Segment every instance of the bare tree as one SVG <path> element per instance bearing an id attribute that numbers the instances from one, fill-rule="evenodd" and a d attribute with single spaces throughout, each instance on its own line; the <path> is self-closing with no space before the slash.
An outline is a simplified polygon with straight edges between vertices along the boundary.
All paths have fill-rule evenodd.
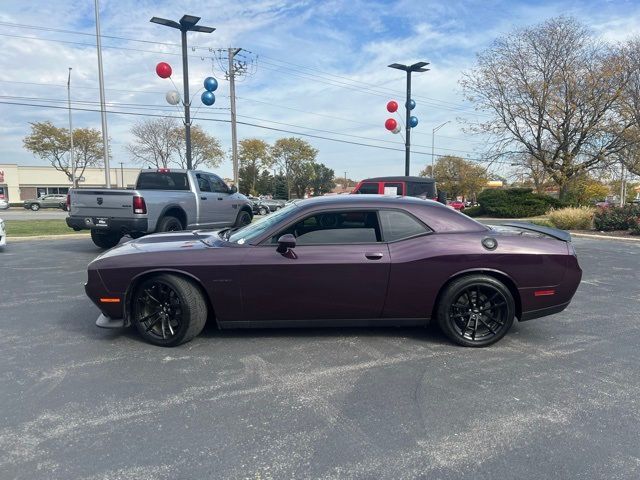
<path id="1" fill-rule="evenodd" d="M 559 17 L 530 28 L 517 29 L 512 33 L 497 39 L 490 48 L 478 55 L 476 67 L 465 74 L 461 82 L 466 97 L 490 115 L 489 120 L 470 124 L 472 131 L 491 135 L 494 140 L 491 155 L 514 155 L 521 160 L 530 157 L 539 162 L 552 180 L 559 186 L 561 199 L 566 195 L 569 180 L 575 176 L 593 169 L 608 161 L 628 144 L 624 133 L 632 127 L 632 123 L 623 119 L 619 108 L 621 96 L 631 77 L 623 52 L 595 40 L 584 26 L 572 18 Z"/>
<path id="2" fill-rule="evenodd" d="M 192 168 L 195 169 L 201 166 L 207 166 L 213 168 L 217 167 L 221 164 L 225 157 L 219 141 L 214 137 L 208 134 L 198 125 L 191 126 Z M 186 150 L 185 129 L 180 126 L 173 129 L 174 141 L 174 147 L 177 159 L 173 161 L 185 170 L 187 168 L 186 155 Z"/>
<path id="3" fill-rule="evenodd" d="M 164 117 L 155 119 L 141 121 L 137 123 L 132 127 L 131 132 L 134 137 L 133 142 L 127 146 L 128 151 L 132 154 L 133 160 L 141 164 L 157 168 L 167 168 L 176 150 L 177 137 L 174 133 L 177 125 L 176 119 Z"/>

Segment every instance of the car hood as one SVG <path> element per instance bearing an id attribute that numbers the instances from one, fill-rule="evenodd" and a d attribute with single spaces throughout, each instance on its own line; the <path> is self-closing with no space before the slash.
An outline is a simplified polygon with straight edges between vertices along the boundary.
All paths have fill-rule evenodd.
<path id="1" fill-rule="evenodd" d="M 218 234 L 219 230 L 208 230 L 204 231 L 187 231 L 158 233 L 145 236 L 119 245 L 99 255 L 95 260 L 103 260 L 117 256 L 145 253 L 158 253 L 172 251 L 188 250 L 190 251 L 217 248 L 230 245 L 229 243 L 222 240 Z"/>

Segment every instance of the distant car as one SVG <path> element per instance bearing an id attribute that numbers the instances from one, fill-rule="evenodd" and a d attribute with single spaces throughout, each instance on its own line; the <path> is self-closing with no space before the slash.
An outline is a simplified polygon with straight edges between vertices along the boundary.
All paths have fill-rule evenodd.
<path id="1" fill-rule="evenodd" d="M 58 208 L 66 210 L 66 206 L 67 194 L 51 194 L 49 195 L 44 195 L 37 199 L 30 199 L 24 201 L 23 205 L 25 209 L 29 209 L 33 211 L 37 211 L 42 208 Z"/>
<path id="2" fill-rule="evenodd" d="M 0 219 L 0 249 L 2 249 L 6 244 L 6 232 L 4 220 Z"/>
<path id="3" fill-rule="evenodd" d="M 3 199 L 0 199 L 0 210 L 7 210 L 9 207 L 9 202 L 5 199 L 1 198 Z"/>
<path id="4" fill-rule="evenodd" d="M 454 209 L 460 211 L 464 210 L 465 206 L 465 202 L 454 200 L 456 201 L 451 201 L 446 204 Z"/>
<path id="5" fill-rule="evenodd" d="M 433 200 L 375 195 L 338 195 L 297 201 L 259 221 L 240 228 L 161 233 L 126 242 L 100 255 L 88 265 L 87 295 L 102 312 L 95 324 L 106 329 L 134 326 L 145 340 L 158 346 L 176 346 L 199 335 L 208 319 L 222 329 L 309 326 L 338 326 L 425 325 L 432 319 L 454 343 L 477 348 L 495 343 L 507 333 L 516 318 L 523 321 L 558 313 L 567 307 L 580 283 L 582 273 L 568 232 L 531 224 L 512 222 L 503 227 L 488 227 Z M 274 287 L 283 294 L 274 295 Z"/>
<path id="6" fill-rule="evenodd" d="M 357 184 L 351 194 L 375 194 L 395 196 L 395 195 L 416 197 L 424 199 L 441 200 L 436 189 L 436 182 L 432 178 L 411 176 L 389 176 L 364 179 Z"/>
<path id="7" fill-rule="evenodd" d="M 276 211 L 284 207 L 286 203 L 284 200 L 270 199 L 266 199 L 262 198 L 264 199 L 260 199 L 260 204 L 268 208 L 270 212 Z"/>

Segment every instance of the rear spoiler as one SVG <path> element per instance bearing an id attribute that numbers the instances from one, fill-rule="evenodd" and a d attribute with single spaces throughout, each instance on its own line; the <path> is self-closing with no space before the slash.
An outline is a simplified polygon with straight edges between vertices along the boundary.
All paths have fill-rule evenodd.
<path id="1" fill-rule="evenodd" d="M 567 242 L 571 242 L 571 236 L 569 232 L 555 228 L 543 226 L 525 222 L 511 222 L 500 224 L 508 227 L 514 227 L 526 230 L 544 234 L 562 241 Z"/>

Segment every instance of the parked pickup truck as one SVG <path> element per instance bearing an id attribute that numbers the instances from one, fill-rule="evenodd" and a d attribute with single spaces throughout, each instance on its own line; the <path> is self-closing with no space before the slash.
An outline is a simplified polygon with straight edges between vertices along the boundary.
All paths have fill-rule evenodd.
<path id="1" fill-rule="evenodd" d="M 134 189 L 71 189 L 67 198 L 69 215 L 66 219 L 67 225 L 75 230 L 90 229 L 93 243 L 102 248 L 110 248 L 118 244 L 124 234 L 136 238 L 149 233 L 190 229 L 217 228 L 246 225 L 252 221 L 252 206 L 246 197 L 238 193 L 234 187 L 229 188 L 222 179 L 213 173 L 193 170 L 147 169 L 140 172 Z"/>

